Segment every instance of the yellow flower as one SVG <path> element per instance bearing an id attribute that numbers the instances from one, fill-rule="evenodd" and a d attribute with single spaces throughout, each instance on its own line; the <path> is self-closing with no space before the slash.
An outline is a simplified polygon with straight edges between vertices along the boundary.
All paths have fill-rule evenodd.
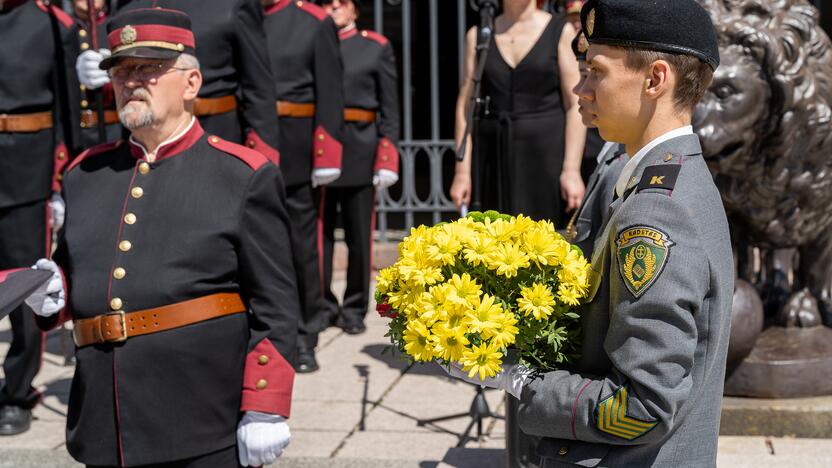
<path id="1" fill-rule="evenodd" d="M 516 232 L 521 234 L 527 232 L 536 228 L 538 223 L 526 216 L 521 214 L 513 218 L 513 227 Z"/>
<path id="2" fill-rule="evenodd" d="M 553 307 L 555 302 L 551 289 L 543 284 L 538 283 L 534 283 L 532 287 L 521 287 L 521 297 L 517 300 L 519 308 L 525 315 L 532 315 L 538 320 L 546 320 L 553 311 Z"/>
<path id="3" fill-rule="evenodd" d="M 441 272 L 441 264 L 433 261 L 424 249 L 418 249 L 410 252 L 404 253 L 397 263 L 399 275 L 406 281 L 414 283 L 418 285 L 431 285 L 444 279 Z"/>
<path id="4" fill-rule="evenodd" d="M 469 342 L 465 335 L 465 327 L 453 327 L 443 326 L 433 330 L 437 333 L 432 336 L 434 347 L 434 351 L 437 357 L 450 361 L 459 361 Z"/>
<path id="5" fill-rule="evenodd" d="M 586 293 L 578 289 L 565 284 L 560 284 L 558 288 L 558 299 L 565 304 L 572 306 L 576 306 L 580 304 L 580 300 Z"/>
<path id="6" fill-rule="evenodd" d="M 472 377 L 478 373 L 480 380 L 485 380 L 486 377 L 493 377 L 502 370 L 501 363 L 501 359 L 503 355 L 494 344 L 483 343 L 464 352 L 461 362 L 463 365 L 463 370 L 469 372 L 468 376 Z"/>
<path id="7" fill-rule="evenodd" d="M 486 228 L 488 233 L 498 242 L 510 242 L 512 239 L 520 234 L 515 228 L 513 222 L 505 221 L 501 219 L 498 219 L 492 222 L 486 221 Z"/>
<path id="8" fill-rule="evenodd" d="M 520 248 L 516 243 L 510 242 L 506 242 L 499 245 L 496 250 L 489 258 L 488 268 L 497 270 L 497 274 L 505 276 L 509 278 L 516 276 L 517 272 L 520 268 L 525 268 L 529 266 L 529 258 Z"/>
<path id="9" fill-rule="evenodd" d="M 425 292 L 420 295 L 418 299 L 405 310 L 407 317 L 413 319 L 417 318 L 424 323 L 427 327 L 431 327 L 441 316 L 441 305 L 435 301 L 435 296 L 428 292 Z"/>
<path id="10" fill-rule="evenodd" d="M 530 259 L 540 265 L 549 265 L 551 260 L 557 258 L 558 252 L 555 247 L 555 238 L 553 234 L 543 229 L 537 228 L 525 232 L 523 239 L 523 246 Z"/>
<path id="11" fill-rule="evenodd" d="M 417 361 L 430 361 L 434 356 L 434 351 L 430 332 L 425 324 L 418 320 L 410 320 L 404 332 L 403 336 L 405 343 L 405 351 Z"/>
<path id="12" fill-rule="evenodd" d="M 519 330 L 516 326 L 518 322 L 513 313 L 504 313 L 501 317 L 497 319 L 495 323 L 497 324 L 490 342 L 501 348 L 505 347 L 514 343 Z"/>
<path id="13" fill-rule="evenodd" d="M 467 313 L 471 308 L 468 306 L 447 303 L 443 307 L 440 317 L 440 321 L 443 327 L 444 326 L 455 328 L 462 325 L 466 322 Z"/>
<path id="14" fill-rule="evenodd" d="M 447 301 L 457 304 L 466 305 L 470 305 L 478 298 L 481 293 L 481 287 L 467 272 L 462 275 L 454 274 L 449 282 L 447 283 L 448 287 Z"/>
<path id="15" fill-rule="evenodd" d="M 419 285 L 406 284 L 398 291 L 392 291 L 387 293 L 387 303 L 394 309 L 402 311 L 407 311 L 409 306 L 417 301 L 421 296 L 424 291 L 424 287 Z"/>
<path id="16" fill-rule="evenodd" d="M 467 245 L 469 246 L 463 250 L 463 254 L 466 260 L 474 266 L 478 266 L 482 263 L 486 263 L 488 258 L 496 252 L 496 242 L 494 238 L 485 233 L 480 233 L 476 234 L 473 234 Z"/>
<path id="17" fill-rule="evenodd" d="M 485 294 L 480 298 L 475 301 L 474 308 L 466 313 L 466 320 L 470 333 L 479 333 L 483 339 L 489 339 L 493 334 L 497 327 L 496 321 L 503 312 L 502 306 L 498 303 L 495 303 L 495 297 Z"/>
<path id="18" fill-rule="evenodd" d="M 426 249 L 428 254 L 433 261 L 446 265 L 454 266 L 455 262 L 455 257 L 462 247 L 461 243 L 454 236 L 451 230 L 445 227 L 449 225 L 444 225 L 437 228 L 433 236 L 433 241 Z"/>
<path id="19" fill-rule="evenodd" d="M 376 291 L 382 294 L 385 294 L 393 288 L 398 279 L 398 270 L 394 267 L 391 266 L 380 270 L 376 280 Z"/>

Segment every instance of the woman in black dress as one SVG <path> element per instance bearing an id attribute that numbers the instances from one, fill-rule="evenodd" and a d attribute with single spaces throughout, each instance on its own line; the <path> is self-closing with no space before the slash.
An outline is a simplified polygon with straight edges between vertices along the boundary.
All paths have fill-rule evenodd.
<path id="1" fill-rule="evenodd" d="M 495 209 L 512 214 L 521 214 L 558 223 L 561 210 L 560 200 L 564 198 L 568 210 L 578 207 L 584 191 L 580 169 L 586 131 L 581 122 L 575 97 L 571 90 L 579 79 L 577 64 L 571 50 L 571 41 L 577 31 L 561 16 L 553 16 L 539 9 L 536 0 L 503 0 L 503 13 L 495 19 L 495 33 L 486 62 L 481 94 L 488 102 L 481 110 L 473 148 L 480 172 L 482 209 Z M 466 73 L 457 102 L 456 137 L 459 145 L 466 126 L 466 109 L 469 104 L 475 60 L 476 29 L 468 31 L 466 49 Z M 469 205 L 471 198 L 471 147 L 469 143 L 464 160 L 458 163 L 450 193 L 456 206 Z"/>

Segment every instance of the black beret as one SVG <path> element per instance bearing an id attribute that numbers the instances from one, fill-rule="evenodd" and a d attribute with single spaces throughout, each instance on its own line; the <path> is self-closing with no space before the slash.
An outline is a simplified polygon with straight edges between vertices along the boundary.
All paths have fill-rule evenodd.
<path id="1" fill-rule="evenodd" d="M 195 55 L 195 39 L 191 27 L 191 21 L 188 15 L 181 11 L 159 8 L 144 8 L 123 12 L 113 17 L 107 25 L 108 41 L 112 55 L 101 62 L 99 67 L 106 70 L 121 58 L 128 57 L 155 59 L 171 59 L 176 58 L 183 53 Z"/>
<path id="2" fill-rule="evenodd" d="M 579 31 L 576 35 L 571 44 L 572 50 L 575 56 L 578 61 L 585 61 L 588 48 L 588 43 L 583 32 L 584 31 Z"/>
<path id="3" fill-rule="evenodd" d="M 708 12 L 695 0 L 588 0 L 581 12 L 582 27 L 590 44 L 603 44 L 695 56 L 715 70 L 719 64 L 719 56 L 717 35 Z"/>

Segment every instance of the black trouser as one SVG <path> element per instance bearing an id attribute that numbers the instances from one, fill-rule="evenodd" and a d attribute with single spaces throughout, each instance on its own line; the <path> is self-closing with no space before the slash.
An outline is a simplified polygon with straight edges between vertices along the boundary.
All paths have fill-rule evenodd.
<path id="1" fill-rule="evenodd" d="M 322 281 L 320 265 L 319 244 L 319 211 L 320 191 L 309 184 L 302 184 L 287 187 L 287 209 L 290 219 L 292 235 L 291 241 L 294 264 L 296 272 L 301 312 L 299 323 L 298 348 L 302 351 L 312 351 L 317 345 L 318 335 L 323 326 L 320 310 Z"/>
<path id="2" fill-rule="evenodd" d="M 371 255 L 374 218 L 375 188 L 371 185 L 353 187 L 329 187 L 325 188 L 323 227 L 324 285 L 324 308 L 329 317 L 338 316 L 337 325 L 346 326 L 362 324 L 369 304 L 369 293 L 371 270 Z M 347 282 L 343 303 L 340 307 L 331 287 L 334 244 L 334 232 L 337 222 L 337 206 L 341 207 L 341 216 L 348 253 Z"/>
<path id="3" fill-rule="evenodd" d="M 142 466 L 146 468 L 236 468 L 241 467 L 238 460 L 237 451 L 237 446 L 235 445 L 228 448 L 207 454 L 182 460 Z M 111 468 L 111 466 L 103 465 L 85 465 L 89 468 Z"/>
<path id="4" fill-rule="evenodd" d="M 3 386 L 0 390 L 0 405 L 14 405 L 30 408 L 38 402 L 40 395 L 31 385 L 40 367 L 44 340 L 43 334 L 36 324 L 33 312 L 23 304 L 11 313 L 12 337 L 11 344 L 3 364 L 5 379 Z M 7 269 L 31 266 L 39 259 L 47 256 L 50 240 L 47 223 L 47 204 L 46 200 L 0 209 L 0 269 Z"/>

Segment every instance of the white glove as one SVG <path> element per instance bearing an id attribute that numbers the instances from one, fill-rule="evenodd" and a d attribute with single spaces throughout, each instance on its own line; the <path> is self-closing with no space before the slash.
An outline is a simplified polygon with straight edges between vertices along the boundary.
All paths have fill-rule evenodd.
<path id="1" fill-rule="evenodd" d="M 395 184 L 399 179 L 398 174 L 394 172 L 387 169 L 381 169 L 374 173 L 373 180 L 373 184 L 378 190 L 385 189 Z"/>
<path id="2" fill-rule="evenodd" d="M 341 174 L 341 170 L 337 168 L 318 168 L 313 170 L 311 178 L 313 188 L 314 187 L 324 186 L 334 181 L 339 178 Z"/>
<path id="3" fill-rule="evenodd" d="M 283 450 L 290 442 L 291 436 L 287 422 L 282 416 L 252 411 L 247 411 L 238 425 L 237 432 L 238 451 L 240 464 L 244 466 L 258 466 L 271 464 L 281 455 Z"/>
<path id="4" fill-rule="evenodd" d="M 65 203 L 60 194 L 54 193 L 49 201 L 49 205 L 51 216 L 51 225 L 56 231 L 61 229 L 64 224 L 65 218 Z"/>
<path id="5" fill-rule="evenodd" d="M 65 291 L 63 285 L 63 278 L 60 269 L 55 262 L 44 258 L 39 260 L 32 268 L 38 270 L 44 270 L 53 272 L 52 276 L 45 284 L 41 286 L 24 301 L 33 311 L 37 315 L 43 317 L 49 317 L 56 314 L 65 307 Z"/>
<path id="6" fill-rule="evenodd" d="M 99 68 L 101 61 L 111 55 L 110 49 L 99 49 L 98 51 L 92 50 L 87 50 L 80 54 L 76 61 L 76 70 L 80 83 L 89 89 L 96 89 L 101 87 L 110 82 L 109 77 L 106 71 Z"/>
<path id="7" fill-rule="evenodd" d="M 448 367 L 441 365 L 439 366 L 451 376 L 472 384 L 478 385 L 485 387 L 503 390 L 514 396 L 515 398 L 520 399 L 523 387 L 531 378 L 532 371 L 526 367 L 520 364 L 510 364 L 504 363 L 502 366 L 502 371 L 493 377 L 488 377 L 483 381 L 476 376 L 470 377 L 468 372 L 463 370 L 461 364 L 454 362 Z"/>

